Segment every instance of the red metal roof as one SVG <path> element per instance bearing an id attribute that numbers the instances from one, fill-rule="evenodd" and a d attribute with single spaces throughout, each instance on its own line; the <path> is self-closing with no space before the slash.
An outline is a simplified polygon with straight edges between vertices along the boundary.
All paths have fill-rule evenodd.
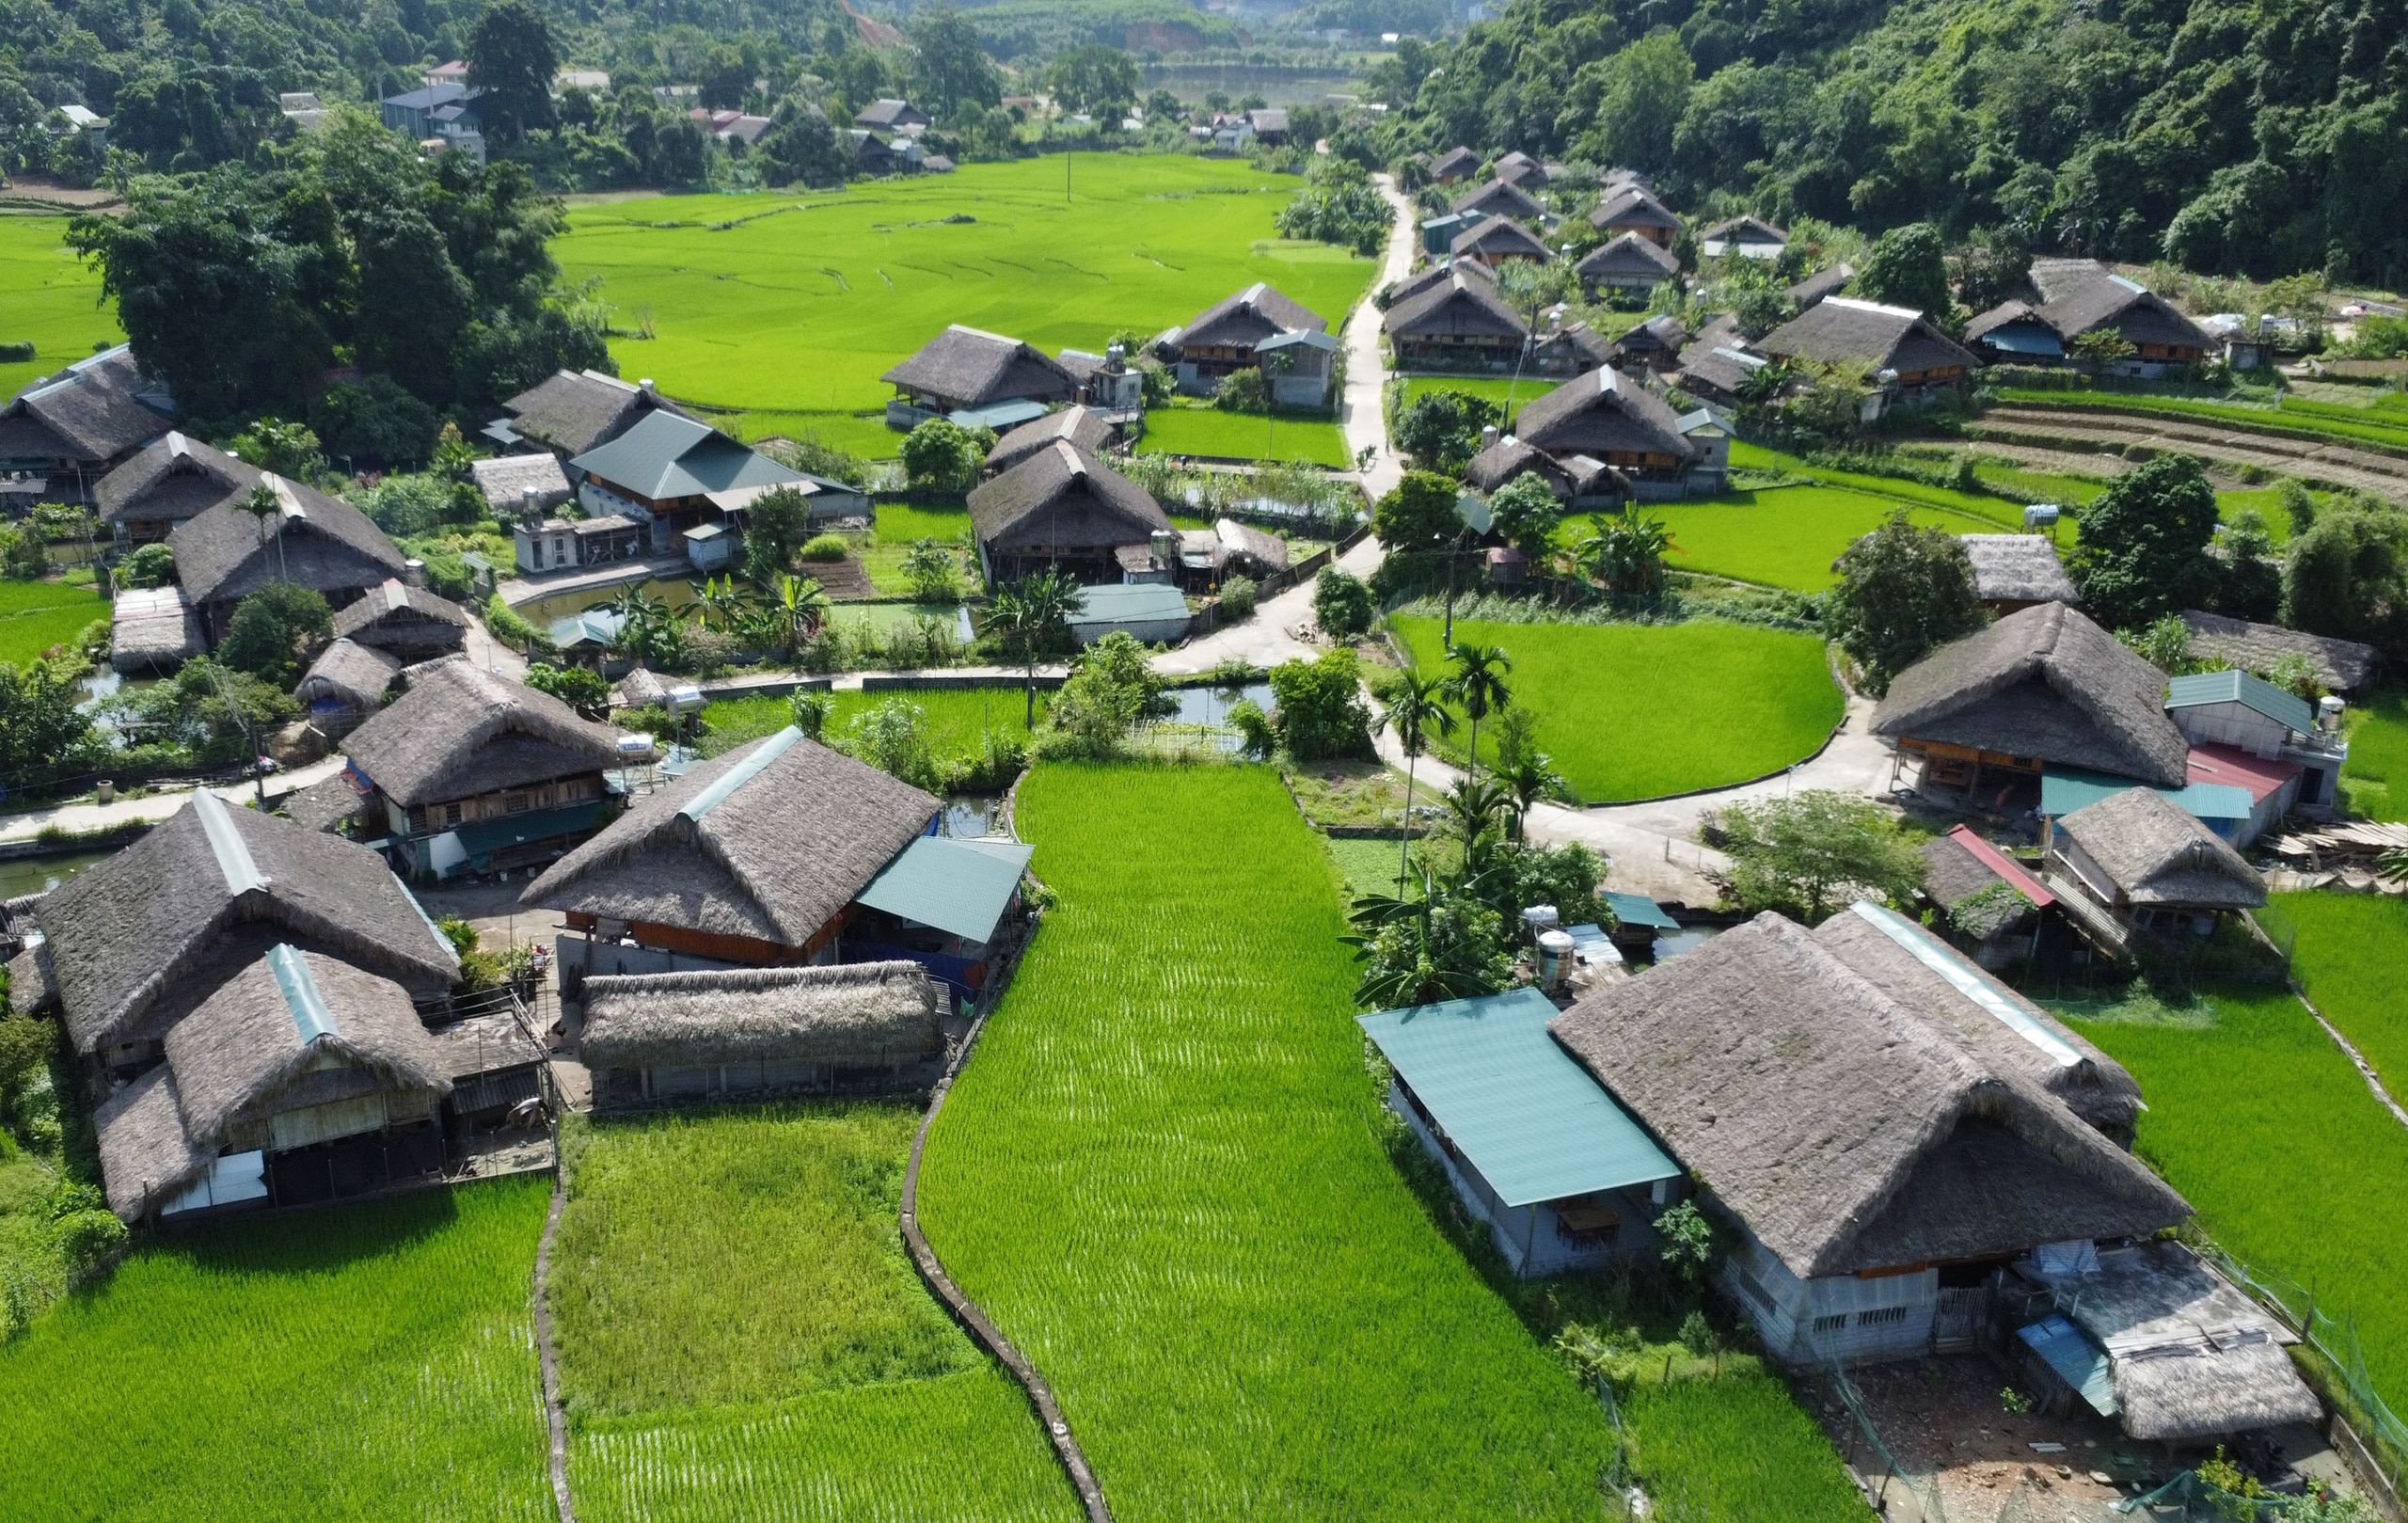
<path id="1" fill-rule="evenodd" d="M 2304 768 L 2298 763 L 2261 758 L 2226 743 L 2210 743 L 2193 746 L 2188 756 L 2189 781 L 2246 788 L 2254 803 L 2261 801 L 2302 774 Z"/>
<path id="2" fill-rule="evenodd" d="M 2017 889 L 2036 907 L 2044 908 L 2056 902 L 2055 895 L 2012 860 L 1964 824 L 1957 824 L 1948 833 L 1949 836 L 2001 878 Z"/>

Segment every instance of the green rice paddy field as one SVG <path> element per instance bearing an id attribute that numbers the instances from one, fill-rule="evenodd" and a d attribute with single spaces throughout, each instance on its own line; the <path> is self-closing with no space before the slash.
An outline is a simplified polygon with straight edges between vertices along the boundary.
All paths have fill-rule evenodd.
<path id="1" fill-rule="evenodd" d="M 1514 666 L 1506 679 L 1515 703 L 1539 714 L 1538 742 L 1584 801 L 1609 802 L 1652 798 L 1747 781 L 1777 770 L 1818 750 L 1845 712 L 1845 699 L 1830 677 L 1822 642 L 1811 635 L 1704 622 L 1665 626 L 1483 623 L 1457 620 L 1455 640 L 1504 647 Z M 1391 622 L 1416 664 L 1427 671 L 1443 667 L 1443 624 L 1434 618 L 1399 617 Z M 1465 733 L 1459 730 L 1453 750 L 1459 757 Z"/>
<path id="2" fill-rule="evenodd" d="M 2342 788 L 2353 814 L 2388 822 L 2408 818 L 2408 690 L 2392 689 L 2378 692 L 2357 706 L 2347 723 L 2351 751 L 2343 770 Z M 2399 778 L 2399 791 L 2395 794 L 2392 781 Z"/>
<path id="3" fill-rule="evenodd" d="M 570 1476 L 581 1517 L 707 1523 L 771 1515 L 794 1519 L 917 1518 L 1076 1519 L 1075 1499 L 1023 1395 L 945 1314 L 911 1268 L 896 1225 L 901 1178 L 920 1111 L 895 1102 L 838 1102 L 682 1113 L 595 1124 L 585 1134 L 557 1243 L 550 1284 L 564 1397 L 575 1415 Z"/>
<path id="4" fill-rule="evenodd" d="M 923 1172 L 922 1220 L 941 1256 L 1054 1384 L 1118 1517 L 1128 1520 L 1305 1517 L 1594 1519 L 1611 1437 L 1598 1404 L 1446 1242 L 1384 1153 L 1353 1003 L 1337 881 L 1322 847 L 1267 768 L 1080 768 L 1043 765 L 1022 783 L 1019 817 L 1038 873 L 1060 896 L 933 1132 Z M 1707 1415 L 1682 1411 L 1655 1448 L 1667 1472 L 1651 1484 L 1712 1491 L 1745 1469 L 1716 1518 L 1806 1523 L 1864 1516 L 1824 1439 L 1794 1406 L 1766 1421 L 1759 1393 L 1735 1381 L 1682 1396 L 1716 1412 L 1728 1441 L 1685 1451 L 1674 1430 Z"/>
<path id="5" fill-rule="evenodd" d="M 2210 992 L 2186 1020 L 2114 1019 L 2119 1010 L 2060 1005 L 2078 1028 L 2132 1071 L 2149 1103 L 2138 1124 L 2137 1148 L 2193 1203 L 2206 1230 L 2260 1273 L 2285 1276 L 2314 1293 L 2321 1310 L 2356 1317 L 2369 1373 L 2396 1410 L 2408 1399 L 2408 1306 L 2399 1290 L 2408 1279 L 2408 1235 L 2397 1230 L 2396 1202 L 2408 1198 L 2408 1131 L 2376 1102 L 2358 1072 L 2296 999 L 2281 992 L 2236 989 Z M 2302 951 L 2312 963 L 2310 936 L 2302 934 Z"/>
<path id="6" fill-rule="evenodd" d="M 159 1239 L 135 1253 L 97 1290 L 69 1297 L 0 1350 L 0 1406 L 8 1438 L 0 1444 L 0 1516 L 209 1521 L 229 1518 L 547 1520 L 553 1516 L 529 1291 L 550 1182 L 524 1177 L 262 1220 L 241 1220 Z"/>
<path id="7" fill-rule="evenodd" d="M 1402 382 L 1402 392 L 1399 406 L 1434 391 L 1450 390 L 1466 392 L 1496 404 L 1505 410 L 1509 425 L 1522 405 L 1545 394 L 1560 382 L 1553 379 L 1481 376 L 1423 376 L 1408 377 Z"/>
<path id="8" fill-rule="evenodd" d="M 1152 410 L 1147 415 L 1145 435 L 1135 449 L 1139 454 L 1180 454 L 1246 461 L 1272 459 L 1343 468 L 1352 466 L 1352 455 L 1337 422 L 1321 419 L 1276 419 L 1267 430 L 1264 418 L 1194 406 Z"/>
<path id="9" fill-rule="evenodd" d="M 102 304 L 100 274 L 82 263 L 65 245 L 69 217 L 24 214 L 0 214 L 0 343 L 34 341 L 37 353 L 31 361 L 0 363 L 0 399 L 9 396 L 38 376 L 55 373 L 66 365 L 123 340 L 113 306 Z"/>
<path id="10" fill-rule="evenodd" d="M 89 624 L 110 618 L 111 606 L 89 586 L 71 586 L 56 581 L 0 581 L 0 661 L 22 665 L 39 658 L 49 648 L 74 640 Z"/>
<path id="11" fill-rule="evenodd" d="M 2299 892 L 2274 895 L 2260 917 L 2263 926 L 2279 939 L 2296 933 L 2292 970 L 2310 998 L 2374 1066 L 2395 1096 L 2408 1093 L 2408 905 L 2391 896 Z"/>
<path id="12" fill-rule="evenodd" d="M 1847 488 L 1817 484 L 1730 492 L 1715 499 L 1652 505 L 1647 511 L 1671 530 L 1673 548 L 1667 562 L 1674 567 L 1803 592 L 1816 592 L 1836 584 L 1833 563 L 1857 539 L 1874 531 L 1903 508 L 1916 525 L 1958 532 L 1998 532 L 1998 525 L 1948 509 L 1918 505 Z"/>
<path id="13" fill-rule="evenodd" d="M 1011 335 L 1051 353 L 1067 346 L 1099 350 L 1120 328 L 1157 333 L 1254 281 L 1268 281 L 1328 319 L 1333 329 L 1369 284 L 1375 264 L 1328 246 L 1277 241 L 1272 221 L 1301 183 L 1237 163 L 1184 156 L 1080 155 L 1070 205 L 1065 204 L 1060 159 L 964 167 L 958 173 L 805 195 L 659 198 L 579 207 L 553 250 L 571 280 L 598 275 L 623 330 L 649 316 L 657 338 L 612 341 L 623 374 L 654 377 L 670 394 L 743 412 L 748 431 L 796 433 L 832 416 L 879 410 L 892 390 L 877 378 L 951 323 Z"/>
<path id="14" fill-rule="evenodd" d="M 851 689 L 833 692 L 825 733 L 840 737 L 859 715 L 886 701 L 901 698 L 922 706 L 931 749 L 941 756 L 976 753 L 989 730 L 999 730 L 1027 740 L 1025 691 L 1018 686 L 959 689 L 916 688 L 867 692 Z M 764 697 L 720 701 L 706 706 L 704 717 L 712 729 L 701 747 L 708 754 L 716 754 L 785 727 L 792 720 L 788 699 Z M 1037 695 L 1037 715 L 1042 724 L 1050 694 L 1040 688 Z"/>

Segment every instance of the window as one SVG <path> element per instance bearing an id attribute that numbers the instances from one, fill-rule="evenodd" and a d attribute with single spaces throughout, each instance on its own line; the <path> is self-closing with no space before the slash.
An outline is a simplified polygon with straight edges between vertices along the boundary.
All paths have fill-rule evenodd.
<path id="1" fill-rule="evenodd" d="M 530 806 L 529 795 L 525 792 L 510 793 L 505 796 L 505 814 L 514 816 L 527 812 Z"/>
<path id="2" fill-rule="evenodd" d="M 1864 1311 L 1857 1314 L 1857 1323 L 1860 1327 L 1896 1325 L 1904 1322 L 1909 1314 L 1906 1307 L 1893 1307 Z"/>
<path id="3" fill-rule="evenodd" d="M 1846 1312 L 1818 1316 L 1814 1319 L 1813 1325 L 1813 1331 L 1817 1334 L 1836 1332 L 1846 1327 L 1848 1320 Z"/>
<path id="4" fill-rule="evenodd" d="M 463 807 L 460 803 L 454 802 L 444 805 L 444 822 L 446 826 L 457 826 L 462 822 Z"/>

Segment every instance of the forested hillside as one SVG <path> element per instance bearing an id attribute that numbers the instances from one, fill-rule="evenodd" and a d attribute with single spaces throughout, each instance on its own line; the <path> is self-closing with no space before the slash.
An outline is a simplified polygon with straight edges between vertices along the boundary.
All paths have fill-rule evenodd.
<path id="1" fill-rule="evenodd" d="M 1515 0 L 1500 21 L 1473 26 L 1459 44 L 1402 55 L 1383 83 L 1404 113 L 1397 130 L 1427 148 L 1464 143 L 1626 165 L 1658 175 L 1679 204 L 1724 202 L 1782 218 L 1801 214 L 1874 228 L 1931 219 L 1952 232 L 2012 225 L 2040 247 L 2135 261 L 2167 256 L 2196 271 L 2272 276 L 2305 269 L 2394 284 L 2408 278 L 2408 8 L 2399 0 L 1907 0 L 1886 7 L 1864 0 Z"/>

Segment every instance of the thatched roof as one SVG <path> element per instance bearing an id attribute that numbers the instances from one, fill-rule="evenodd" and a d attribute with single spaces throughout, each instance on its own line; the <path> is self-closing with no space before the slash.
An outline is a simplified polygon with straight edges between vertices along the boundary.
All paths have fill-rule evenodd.
<path id="1" fill-rule="evenodd" d="M 1925 893 L 1936 905 L 1952 912 L 2006 880 L 1952 834 L 1932 837 L 1919 849 L 1925 862 Z M 1977 938 L 1988 937 L 2028 916 L 2030 905 L 2001 895 L 1987 902 L 1978 912 L 1968 911 L 1974 923 L 1957 920 L 1961 929 Z"/>
<path id="2" fill-rule="evenodd" d="M 119 672 L 170 671 L 206 649 L 198 614 L 181 587 L 167 586 L 154 589 L 129 589 L 119 592 L 111 612 L 112 631 L 111 666 Z"/>
<path id="3" fill-rule="evenodd" d="M 1712 321 L 1678 352 L 1678 373 L 1685 389 L 1737 397 L 1756 372 L 1770 361 L 1751 350 L 1734 320 L 1726 316 Z"/>
<path id="4" fill-rule="evenodd" d="M 0 458 L 97 462 L 118 457 L 165 432 L 175 406 L 164 387 L 142 373 L 128 345 L 121 344 L 71 365 L 21 389 L 0 411 Z"/>
<path id="5" fill-rule="evenodd" d="M 1390 309 L 1432 290 L 1447 286 L 1455 271 L 1480 278 L 1494 286 L 1497 278 L 1494 271 L 1476 261 L 1464 261 L 1459 266 L 1452 260 L 1440 260 L 1391 286 L 1387 293 Z"/>
<path id="6" fill-rule="evenodd" d="M 39 913 L 48 939 L 40 950 L 77 1052 L 157 1033 L 173 1023 L 203 967 L 223 956 L 256 957 L 274 940 L 330 951 L 422 995 L 442 995 L 458 977 L 457 955 L 379 857 L 360 846 L 247 809 L 230 808 L 204 788 L 192 802 L 119 853 L 64 883 L 46 897 Z"/>
<path id="7" fill-rule="evenodd" d="M 1513 180 L 1502 178 L 1476 186 L 1457 198 L 1450 207 L 1454 214 L 1477 216 L 1499 215 L 1519 220 L 1534 221 L 1544 215 L 1544 209 L 1537 199 Z"/>
<path id="8" fill-rule="evenodd" d="M 2191 813 L 2154 789 L 2134 786 L 2067 814 L 2055 821 L 2054 832 L 2073 842 L 2109 879 L 2115 899 L 2134 905 L 2233 909 L 2262 907 L 2268 897 L 2264 880 L 2236 850 Z"/>
<path id="9" fill-rule="evenodd" d="M 337 639 L 352 639 L 370 645 L 388 641 L 404 645 L 423 643 L 437 632 L 425 628 L 430 624 L 449 627 L 452 630 L 465 631 L 470 621 L 465 609 L 425 588 L 409 586 L 397 578 L 388 579 L 362 598 L 334 614 L 332 632 Z M 441 636 L 457 645 L 459 635 Z"/>
<path id="10" fill-rule="evenodd" d="M 1524 407 L 1514 420 L 1516 436 L 1537 448 L 1558 455 L 1579 453 L 1605 460 L 1613 452 L 1656 453 L 1687 462 L 1699 452 L 1678 427 L 1678 417 L 1662 398 L 1605 365 L 1560 385 Z"/>
<path id="11" fill-rule="evenodd" d="M 1570 499 L 1576 485 L 1574 470 L 1552 456 L 1517 437 L 1507 436 L 1475 454 L 1465 468 L 1465 483 L 1482 493 L 1492 493 L 1517 475 L 1536 471 L 1559 498 Z"/>
<path id="12" fill-rule="evenodd" d="M 559 456 L 546 452 L 500 456 L 470 463 L 471 479 L 492 513 L 513 518 L 524 511 L 531 491 L 538 512 L 568 501 L 574 494 Z"/>
<path id="13" fill-rule="evenodd" d="M 911 1062 L 933 1056 L 944 1048 L 941 1019 L 946 1005 L 924 966 L 911 960 L 856 964 L 590 977 L 582 986 L 584 1017 L 578 1059 L 592 1070 L 694 1066 L 743 1062 Z"/>
<path id="14" fill-rule="evenodd" d="M 1656 228 L 1677 233 L 1683 226 L 1682 220 L 1647 190 L 1636 184 L 1627 184 L 1610 193 L 1591 214 L 1590 220 L 1597 229 L 1606 230 L 1615 227 Z"/>
<path id="15" fill-rule="evenodd" d="M 879 378 L 911 393 L 931 397 L 952 409 L 977 407 L 1006 400 L 1026 399 L 1048 403 L 1073 401 L 1076 382 L 1058 361 L 1022 341 L 954 324 Z"/>
<path id="16" fill-rule="evenodd" d="M 1003 435 L 985 458 L 988 470 L 999 473 L 1011 468 L 1051 444 L 1060 440 L 1089 455 L 1098 454 L 1110 438 L 1112 430 L 1101 412 L 1085 405 L 1074 405 L 1013 428 Z"/>
<path id="17" fill-rule="evenodd" d="M 1465 178 L 1477 171 L 1481 161 L 1478 153 L 1467 147 L 1459 146 L 1433 157 L 1431 167 L 1433 178 L 1441 181 Z"/>
<path id="18" fill-rule="evenodd" d="M 1221 547 L 1228 555 L 1249 561 L 1261 569 L 1272 571 L 1285 570 L 1291 563 L 1291 551 L 1288 542 L 1270 532 L 1243 524 L 1231 518 L 1222 517 L 1215 521 L 1213 532 Z"/>
<path id="19" fill-rule="evenodd" d="M 1320 332 L 1325 330 L 1326 320 L 1266 283 L 1258 282 L 1210 306 L 1184 325 L 1178 342 L 1183 347 L 1204 346 L 1251 348 L 1275 334 L 1299 331 Z"/>
<path id="20" fill-rule="evenodd" d="M 1843 290 L 1857 273 L 1851 264 L 1840 261 L 1805 278 L 1786 290 L 1785 294 L 1798 302 L 1802 309 L 1811 308 Z"/>
<path id="21" fill-rule="evenodd" d="M 2030 280 L 2041 297 L 2036 313 L 2068 343 L 2080 334 L 2096 330 L 2113 330 L 2131 342 L 2210 349 L 2215 341 L 2199 325 L 2146 287 L 2090 259 L 2036 259 L 2030 272 Z"/>
<path id="22" fill-rule="evenodd" d="M 2189 742 L 2163 711 L 2164 675 L 2076 611 L 2049 602 L 2007 615 L 1975 634 L 1942 647 L 1896 676 L 1872 720 L 1872 733 L 1884 738 L 1941 742 L 2180 787 L 2187 785 Z"/>
<path id="23" fill-rule="evenodd" d="M 293 695 L 306 705 L 326 698 L 365 711 L 379 707 L 383 694 L 393 686 L 403 665 L 399 658 L 384 651 L 345 639 L 337 639 L 319 656 L 296 686 Z"/>
<path id="24" fill-rule="evenodd" d="M 1866 908 L 1840 914 L 1815 934 L 1770 912 L 1644 975 L 1594 991 L 1550 1024 L 1559 1039 L 1786 1267 L 1801 1277 L 2015 1253 L 2045 1242 L 2151 1233 L 2191 1214 L 2182 1198 L 2082 1118 L 2067 1096 L 2098 1112 L 2128 1114 L 2137 1093 L 2120 1068 L 1904 918 Z"/>
<path id="25" fill-rule="evenodd" d="M 233 970 L 165 1035 L 166 1061 L 103 1103 L 95 1119 L 111 1207 L 130 1220 L 180 1189 L 213 1161 L 231 1129 L 283 1112 L 395 1089 L 438 1097 L 452 1088 L 441 1053 L 402 987 L 334 958 L 280 943 Z"/>
<path id="26" fill-rule="evenodd" d="M 2100 1255 L 2098 1272 L 2061 1284 L 2068 1316 L 2108 1352 L 2123 1428 L 2134 1439 L 2197 1443 L 2236 1434 L 2320 1420 L 2322 1409 L 2284 1350 L 2299 1339 L 2283 1322 L 2230 1284 L 2179 1243 L 2162 1241 Z"/>
<path id="27" fill-rule="evenodd" d="M 2189 609 L 2181 613 L 2194 656 L 2222 658 L 2242 669 L 2262 673 L 2272 669 L 2285 655 L 2304 655 L 2313 665 L 2321 684 L 2347 693 L 2369 687 L 2381 670 L 2381 653 L 2370 645 Z"/>
<path id="28" fill-rule="evenodd" d="M 1886 369 L 1908 373 L 1953 367 L 1975 369 L 1981 361 L 1922 314 L 1912 309 L 1828 295 L 1759 341 L 1757 346 L 1768 355 L 1872 373 Z"/>
<path id="29" fill-rule="evenodd" d="M 356 507 L 306 486 L 265 472 L 260 479 L 277 498 L 279 514 L 262 522 L 240 506 L 243 497 L 216 504 L 174 530 L 169 540 L 181 581 L 195 605 L 232 601 L 280 580 L 331 595 L 372 588 L 402 573 L 404 558 L 389 538 Z"/>
<path id="30" fill-rule="evenodd" d="M 1626 329 L 1613 341 L 1625 353 L 1676 352 L 1688 342 L 1690 336 L 1681 319 L 1676 314 L 1665 313 L 1651 317 Z"/>
<path id="31" fill-rule="evenodd" d="M 1499 157 L 1492 167 L 1497 180 L 1522 185 L 1545 185 L 1549 178 L 1544 165 L 1528 153 L 1513 150 Z"/>
<path id="32" fill-rule="evenodd" d="M 1503 259 L 1520 257 L 1543 262 L 1552 257 L 1546 246 L 1523 224 L 1502 215 L 1492 215 L 1455 236 L 1450 246 L 1450 254 L 1456 259 L 1473 258 L 1492 262 Z"/>
<path id="33" fill-rule="evenodd" d="M 409 667 L 404 694 L 350 736 L 345 747 L 353 768 L 406 808 L 623 766 L 615 729 L 584 719 L 559 699 L 454 657 Z"/>
<path id="34" fill-rule="evenodd" d="M 630 670 L 616 687 L 616 701 L 626 706 L 664 706 L 673 685 L 658 674 L 646 667 L 639 666 Z"/>
<path id="35" fill-rule="evenodd" d="M 280 810 L 290 821 L 312 831 L 333 831 L 358 814 L 364 800 L 343 774 L 339 773 L 284 796 Z"/>
<path id="36" fill-rule="evenodd" d="M 1677 278 L 1679 263 L 1670 251 L 1636 232 L 1620 235 L 1583 257 L 1575 266 L 1576 273 L 1592 283 L 1653 285 Z"/>
<path id="37" fill-rule="evenodd" d="M 772 942 L 795 948 L 806 945 L 936 816 L 941 801 L 880 770 L 788 730 L 702 764 L 638 804 L 598 835 L 552 865 L 523 895 L 521 904 Z"/>
<path id="38" fill-rule="evenodd" d="M 108 522 L 182 521 L 248 490 L 261 476 L 259 468 L 230 454 L 171 430 L 103 477 L 93 489 L 100 517 Z"/>
<path id="39" fill-rule="evenodd" d="M 1441 278 L 1392 301 L 1382 322 L 1392 338 L 1408 341 L 1440 341 L 1464 337 L 1522 339 L 1529 335 L 1527 323 L 1498 293 L 1495 280 L 1474 259 L 1455 260 Z"/>
<path id="40" fill-rule="evenodd" d="M 992 553 L 1040 554 L 1052 551 L 1097 551 L 1149 542 L 1152 533 L 1172 527 L 1152 495 L 1097 458 L 1057 439 L 1001 475 L 982 483 L 969 493 L 967 504 L 977 535 Z"/>
<path id="41" fill-rule="evenodd" d="M 2071 605 L 2079 601 L 2079 593 L 2052 543 L 2043 536 L 2023 534 L 1968 534 L 1959 536 L 1974 573 L 1976 597 L 1983 602 L 2057 603 Z"/>
<path id="42" fill-rule="evenodd" d="M 1731 248 L 1769 246 L 1786 246 L 1789 236 L 1785 230 L 1751 215 L 1741 215 L 1718 223 L 1703 230 L 1698 236 L 1701 246 L 1720 243 Z M 1709 247 L 1706 251 L 1710 254 L 1719 252 Z"/>
<path id="43" fill-rule="evenodd" d="M 690 417 L 649 386 L 638 386 L 596 371 L 572 372 L 562 370 L 502 405 L 512 416 L 511 428 L 520 436 L 568 457 L 581 454 L 618 436 L 652 411 L 666 411 L 680 417 Z"/>

